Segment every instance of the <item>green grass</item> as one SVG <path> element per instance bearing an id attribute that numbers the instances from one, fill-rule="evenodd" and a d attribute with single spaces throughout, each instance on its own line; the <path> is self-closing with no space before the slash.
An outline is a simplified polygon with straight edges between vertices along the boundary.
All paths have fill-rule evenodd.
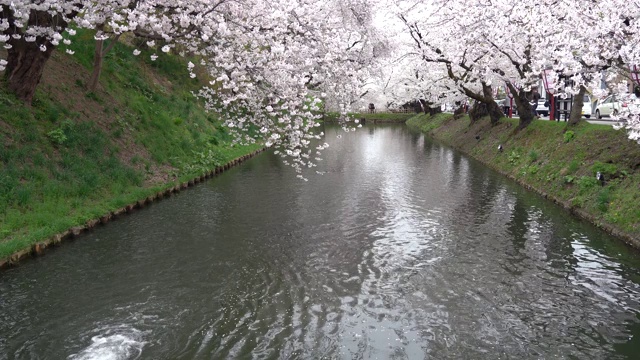
<path id="1" fill-rule="evenodd" d="M 638 205 L 640 198 L 640 163 L 640 145 L 627 139 L 624 132 L 614 130 L 611 126 L 590 124 L 585 122 L 569 129 L 565 123 L 538 120 L 522 131 L 517 131 L 517 120 L 503 118 L 497 126 L 491 126 L 487 118 L 472 124 L 465 118 L 454 120 L 450 114 L 434 117 L 419 115 L 407 121 L 408 126 L 429 134 L 473 156 L 499 171 L 508 175 L 570 205 L 584 210 L 595 218 L 597 223 L 606 224 L 628 234 L 636 239 L 640 238 L 640 209 Z M 594 177 L 600 171 L 606 178 L 605 184 L 601 185 Z M 498 145 L 503 145 L 504 152 L 497 151 Z"/>
<path id="2" fill-rule="evenodd" d="M 364 119 L 368 121 L 372 121 L 388 123 L 403 123 L 407 120 L 415 115 L 415 113 L 349 113 L 348 116 L 352 119 Z M 330 112 L 325 114 L 324 120 L 328 122 L 334 122 L 338 120 L 339 114 Z"/>
<path id="3" fill-rule="evenodd" d="M 0 259 L 59 233 L 153 194 L 178 182 L 189 180 L 233 159 L 257 149 L 258 145 L 247 147 L 232 146 L 230 136 L 217 118 L 206 112 L 191 93 L 200 87 L 198 80 L 190 79 L 183 59 L 163 54 L 157 62 L 150 61 L 148 50 L 138 57 L 133 56 L 131 47 L 118 43 L 106 57 L 101 80 L 102 90 L 88 94 L 83 86 L 87 79 L 82 77 L 59 84 L 44 84 L 39 87 L 31 107 L 22 104 L 0 84 L 0 199 Z M 79 31 L 71 47 L 75 52 L 74 56 L 63 55 L 63 48 L 54 60 L 73 66 L 81 73 L 88 75 L 93 61 L 93 35 L 90 31 Z M 80 112 L 72 107 L 81 101 L 91 107 Z M 143 150 L 147 155 L 126 156 L 126 151 Z M 154 175 L 165 175 L 165 182 L 149 182 Z M 65 92 L 65 102 L 57 101 L 56 92 Z M 123 147 L 126 138 L 130 146 Z"/>
<path id="4" fill-rule="evenodd" d="M 431 116 L 427 114 L 423 114 L 415 115 L 409 118 L 406 122 L 407 126 L 414 129 L 425 133 L 429 133 L 434 130 L 442 126 L 451 116 L 451 114 L 442 113 Z"/>

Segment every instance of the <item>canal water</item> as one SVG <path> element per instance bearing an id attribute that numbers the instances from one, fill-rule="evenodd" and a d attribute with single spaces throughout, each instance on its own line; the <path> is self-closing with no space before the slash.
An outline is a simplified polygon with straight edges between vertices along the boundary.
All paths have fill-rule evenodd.
<path id="1" fill-rule="evenodd" d="M 585 359 L 637 359 L 640 352 L 640 256 L 597 229 L 575 219 L 553 205 L 455 151 L 399 126 L 369 126 L 347 134 L 336 128 L 325 129 L 331 145 L 317 169 L 325 175 L 310 174 L 308 182 L 302 181 L 273 154 L 265 153 L 209 181 L 101 227 L 42 256 L 0 274 L 0 359 L 510 359 L 566 358 Z"/>

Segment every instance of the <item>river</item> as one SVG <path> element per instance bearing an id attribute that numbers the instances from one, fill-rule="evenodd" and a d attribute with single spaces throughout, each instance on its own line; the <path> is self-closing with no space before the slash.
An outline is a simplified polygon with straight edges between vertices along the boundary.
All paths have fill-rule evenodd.
<path id="1" fill-rule="evenodd" d="M 640 256 L 613 238 L 456 151 L 399 126 L 368 126 L 348 134 L 335 127 L 325 129 L 330 144 L 317 168 L 324 175 L 308 174 L 309 182 L 302 181 L 272 153 L 264 153 L 208 181 L 100 227 L 42 256 L 0 274 L 0 359 L 508 359 L 568 358 L 587 359 L 631 359 L 640 354 Z"/>

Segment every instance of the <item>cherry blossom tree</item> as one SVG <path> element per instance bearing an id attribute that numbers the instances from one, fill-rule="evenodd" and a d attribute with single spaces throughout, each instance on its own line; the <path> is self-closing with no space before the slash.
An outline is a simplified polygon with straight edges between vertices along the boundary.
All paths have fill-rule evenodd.
<path id="1" fill-rule="evenodd" d="M 388 12 L 399 17 L 414 45 L 401 56 L 414 56 L 414 68 L 423 69 L 432 80 L 428 82 L 430 89 L 422 92 L 433 92 L 434 97 L 448 87 L 436 85 L 441 81 L 441 69 L 445 68 L 461 93 L 480 102 L 490 99 L 491 90 L 495 85 L 506 84 L 514 94 L 520 117 L 520 128 L 526 127 L 532 120 L 530 90 L 539 84 L 542 70 L 549 71 L 551 89 L 562 97 L 574 96 L 573 112 L 570 123 L 576 123 L 581 117 L 583 95 L 589 89 L 597 96 L 602 96 L 616 88 L 615 79 L 620 79 L 621 75 L 628 74 L 632 64 L 638 64 L 638 4 L 632 2 L 612 1 L 590 1 L 582 2 L 547 0 L 524 2 L 505 0 L 484 1 L 480 0 L 462 1 L 420 1 L 388 0 Z M 602 71 L 608 72 L 609 89 L 599 89 Z M 499 117 L 497 110 L 491 119 L 495 123 Z M 493 109 L 493 104 L 489 101 L 484 103 Z"/>
<path id="2" fill-rule="evenodd" d="M 432 82 L 448 82 L 461 93 L 477 102 L 478 107 L 482 106 L 494 124 L 503 116 L 502 111 L 493 98 L 492 79 L 493 75 L 484 71 L 486 62 L 485 58 L 489 56 L 485 43 L 481 42 L 476 39 L 481 33 L 482 23 L 475 21 L 468 21 L 469 2 L 457 1 L 446 1 L 412 2 L 401 0 L 394 3 L 396 16 L 404 26 L 412 44 L 412 50 L 406 55 L 414 58 L 417 62 L 423 65 L 419 67 L 426 76 L 433 75 Z M 432 94 L 432 97 L 439 98 L 442 94 Z M 441 76 L 442 72 L 449 78 L 444 80 Z M 472 120 L 477 120 L 476 116 L 472 116 Z M 452 86 L 443 85 L 448 89 Z"/>
<path id="3" fill-rule="evenodd" d="M 389 96 L 397 104 L 421 99 L 426 105 L 460 101 L 463 96 L 476 101 L 475 111 L 484 109 L 495 125 L 502 114 L 493 97 L 495 87 L 504 84 L 514 93 L 522 129 L 532 121 L 529 90 L 538 84 L 542 70 L 551 73 L 551 87 L 562 96 L 576 95 L 572 123 L 578 122 L 583 94 L 589 89 L 597 98 L 619 89 L 621 83 L 640 62 L 639 32 L 640 4 L 626 1 L 595 1 L 543 0 L 532 2 L 505 0 L 332 0 L 321 2 L 306 0 L 83 0 L 0 0 L 0 42 L 8 51 L 7 59 L 0 59 L 0 70 L 4 70 L 8 88 L 27 102 L 31 101 L 45 65 L 53 50 L 60 42 L 69 43 L 76 27 L 96 30 L 95 72 L 89 82 L 89 89 L 95 88 L 105 54 L 121 34 L 129 32 L 147 41 L 147 46 L 158 50 L 150 56 L 155 60 L 161 52 L 173 52 L 191 58 L 188 68 L 194 77 L 196 67 L 202 67 L 213 81 L 198 93 L 210 110 L 218 112 L 229 127 L 236 130 L 244 142 L 264 141 L 268 146 L 274 146 L 299 171 L 313 166 L 319 150 L 309 148 L 321 135 L 316 130 L 321 107 L 331 105 L 345 115 L 351 106 L 363 101 L 363 95 Z M 635 135 L 640 129 L 640 122 L 630 106 L 620 116 L 627 120 L 625 127 Z M 603 71 L 607 74 L 608 89 L 599 89 Z"/>

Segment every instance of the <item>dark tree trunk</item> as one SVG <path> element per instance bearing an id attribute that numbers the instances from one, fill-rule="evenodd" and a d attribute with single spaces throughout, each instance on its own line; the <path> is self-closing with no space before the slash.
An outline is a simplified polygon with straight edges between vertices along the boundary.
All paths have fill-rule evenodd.
<path id="1" fill-rule="evenodd" d="M 460 105 L 455 109 L 453 115 L 455 120 L 463 116 L 464 113 L 466 112 L 465 109 L 464 105 Z"/>
<path id="2" fill-rule="evenodd" d="M 480 114 L 484 114 L 483 116 L 489 115 L 492 125 L 498 124 L 500 118 L 504 116 L 502 110 L 495 101 L 491 85 L 484 81 L 481 81 L 482 90 L 481 94 L 463 85 L 460 86 L 462 93 L 468 97 L 480 103 L 484 104 L 484 109 L 478 108 L 474 109 L 474 114 L 470 114 L 471 120 L 472 122 L 477 120 Z M 463 77 L 455 76 L 451 62 L 446 64 L 448 76 L 457 83 L 458 83 L 468 74 L 472 71 L 472 66 L 465 65 L 463 60 L 462 68 L 465 69 L 465 74 Z"/>
<path id="3" fill-rule="evenodd" d="M 505 116 L 503 112 L 501 107 L 494 101 L 493 101 L 488 104 L 487 109 L 488 112 L 491 120 L 491 124 L 495 126 L 499 123 L 499 119 Z"/>
<path id="4" fill-rule="evenodd" d="M 471 122 L 473 123 L 479 120 L 483 117 L 489 115 L 489 112 L 485 103 L 477 101 L 476 100 L 469 111 L 469 114 Z"/>
<path id="5" fill-rule="evenodd" d="M 516 108 L 518 109 L 518 114 L 520 119 L 519 124 L 519 129 L 523 129 L 527 127 L 533 120 L 533 116 L 531 104 L 529 102 L 526 92 L 522 89 L 516 89 L 512 84 L 508 83 L 507 84 L 512 94 L 516 95 L 512 98 L 516 104 Z"/>
<path id="6" fill-rule="evenodd" d="M 87 85 L 88 92 L 94 92 L 97 88 L 103 67 L 104 59 L 107 53 L 114 47 L 118 40 L 121 34 L 116 34 L 118 35 L 113 36 L 109 44 L 105 48 L 105 40 L 96 40 L 96 44 L 94 54 L 94 61 L 92 74 Z M 100 24 L 96 26 L 96 30 L 100 33 L 104 30 L 104 24 Z"/>
<path id="7" fill-rule="evenodd" d="M 497 104 L 493 98 L 492 90 L 491 86 L 484 82 L 481 82 L 482 86 L 482 93 L 477 93 L 468 88 L 463 87 L 463 92 L 464 94 L 477 102 L 482 104 L 481 108 L 479 104 L 474 104 L 473 108 L 469 111 L 470 117 L 472 122 L 476 121 L 484 116 L 490 116 L 491 122 L 492 125 L 496 125 L 499 121 L 500 118 L 504 116 L 501 108 Z"/>
<path id="8" fill-rule="evenodd" d="M 104 40 L 96 40 L 94 55 L 94 59 L 93 70 L 90 78 L 87 84 L 87 88 L 89 92 L 94 92 L 96 89 L 98 84 L 102 69 L 104 57 L 103 51 L 104 45 Z"/>
<path id="9" fill-rule="evenodd" d="M 577 125 L 582 118 L 582 110 L 584 103 L 584 96 L 587 90 L 584 86 L 580 86 L 580 89 L 578 93 L 574 98 L 570 115 L 569 121 L 569 125 Z"/>
<path id="10" fill-rule="evenodd" d="M 17 97 L 30 104 L 41 79 L 46 63 L 49 59 L 55 47 L 50 41 L 43 37 L 37 37 L 34 42 L 27 42 L 22 31 L 23 29 L 16 26 L 12 10 L 6 4 L 2 8 L 2 16 L 8 20 L 9 26 L 3 33 L 9 35 L 15 34 L 22 35 L 19 40 L 11 37 L 8 43 L 13 47 L 7 51 L 7 64 L 5 72 L 8 89 L 16 94 Z M 52 27 L 58 31 L 63 31 L 68 25 L 63 19 L 57 16 L 53 16 L 45 11 L 32 11 L 29 17 L 28 26 Z M 46 47 L 46 51 L 41 51 L 40 46 Z M 70 15 L 72 18 L 76 13 Z"/>
<path id="11" fill-rule="evenodd" d="M 433 103 L 428 102 L 424 99 L 420 99 L 419 101 L 424 114 L 428 114 L 432 116 L 439 113 L 442 113 L 442 108 L 440 105 L 435 107 L 432 107 Z"/>
<path id="12" fill-rule="evenodd" d="M 439 105 L 439 106 L 429 108 L 429 112 L 431 116 L 442 113 L 442 106 Z"/>
<path id="13" fill-rule="evenodd" d="M 486 111 L 490 118 L 492 125 L 497 125 L 500 118 L 504 117 L 502 110 L 495 101 L 493 97 L 493 92 L 491 86 L 490 86 L 483 82 L 482 84 L 483 88 L 483 92 L 484 98 L 489 100 L 485 102 Z"/>
<path id="14" fill-rule="evenodd" d="M 22 39 L 17 40 L 12 39 L 11 45 L 13 46 L 8 52 L 6 72 L 5 73 L 9 90 L 15 93 L 16 97 L 30 104 L 32 100 L 43 73 L 46 63 L 49 59 L 55 47 L 47 41 L 41 42 L 48 48 L 44 52 L 40 50 L 40 44 L 37 42 L 27 42 Z"/>

